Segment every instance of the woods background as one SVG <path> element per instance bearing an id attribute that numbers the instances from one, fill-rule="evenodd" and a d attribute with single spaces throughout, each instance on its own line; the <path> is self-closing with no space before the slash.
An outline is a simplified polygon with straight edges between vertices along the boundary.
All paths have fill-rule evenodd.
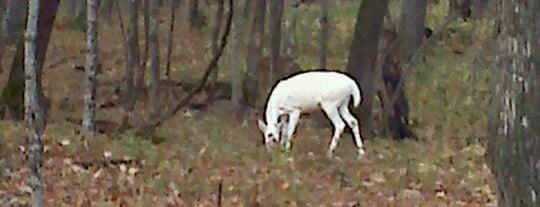
<path id="1" fill-rule="evenodd" d="M 540 55 L 540 2 L 533 0 L 362 0 L 121 0 L 62 1 L 58 0 L 0 0 L 0 90 L 0 203 L 10 206 L 223 206 L 538 206 L 540 187 Z M 361 86 L 363 102 L 354 112 L 360 119 L 367 152 L 362 159 L 356 161 L 353 141 L 346 134 L 337 151 L 338 158 L 330 159 L 324 156 L 332 128 L 321 112 L 302 117 L 290 152 L 284 154 L 279 148 L 263 151 L 262 138 L 255 121 L 262 116 L 266 98 L 275 82 L 294 73 L 321 68 L 344 71 L 351 74 Z"/>

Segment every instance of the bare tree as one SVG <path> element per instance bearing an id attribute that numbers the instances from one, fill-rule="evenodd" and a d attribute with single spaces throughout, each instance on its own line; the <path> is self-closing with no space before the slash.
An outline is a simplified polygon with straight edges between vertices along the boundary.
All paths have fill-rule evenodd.
<path id="1" fill-rule="evenodd" d="M 212 52 L 213 56 L 215 56 L 219 50 L 218 46 L 219 34 L 221 29 L 223 16 L 224 12 L 224 0 L 219 0 L 217 1 L 218 5 L 217 10 L 215 17 L 214 26 L 212 32 Z M 214 100 L 215 96 L 216 85 L 218 77 L 218 72 L 219 68 L 217 68 L 212 71 L 209 82 L 209 91 L 208 95 L 209 95 L 208 99 L 212 102 Z M 217 64 L 216 67 L 218 67 Z"/>
<path id="2" fill-rule="evenodd" d="M 45 126 L 45 115 L 44 110 L 40 104 L 39 85 L 41 84 L 38 77 L 40 74 L 37 51 L 38 37 L 38 22 L 40 6 L 40 0 L 30 0 L 28 7 L 29 9 L 25 37 L 25 59 L 24 63 L 25 67 L 25 93 L 24 97 L 25 113 L 25 121 L 27 125 L 28 133 L 28 142 L 29 146 L 28 157 L 30 167 L 29 178 L 29 184 L 32 190 L 31 195 L 32 201 L 32 205 L 39 207 L 43 206 L 43 194 L 44 189 L 41 168 L 43 164 L 43 144 L 42 139 Z"/>
<path id="3" fill-rule="evenodd" d="M 282 22 L 282 18 L 284 10 L 284 0 L 271 0 L 269 7 L 269 19 L 270 29 L 269 36 L 270 66 L 268 76 L 267 78 L 269 83 L 272 84 L 275 82 L 276 77 L 280 77 L 284 74 L 277 73 L 278 61 L 280 57 L 281 44 Z"/>
<path id="4" fill-rule="evenodd" d="M 504 207 L 517 206 L 540 206 L 540 149 L 540 118 L 539 114 L 540 108 L 540 74 L 538 70 L 540 66 L 540 19 L 538 12 L 540 5 L 539 1 L 529 0 L 524 1 L 516 0 L 499 0 L 498 5 L 498 27 L 500 32 L 496 41 L 499 47 L 498 61 L 497 68 L 491 72 L 491 106 L 488 115 L 488 143 L 487 152 L 489 163 L 496 179 L 499 205 Z"/>
<path id="5" fill-rule="evenodd" d="M 247 69 L 247 76 L 244 80 L 245 84 L 243 84 L 245 88 L 244 91 L 244 100 L 246 100 L 248 104 L 253 105 L 257 105 L 257 101 L 259 94 L 258 79 L 258 70 L 262 56 L 263 49 L 264 31 L 265 16 L 266 6 L 266 0 L 255 0 L 254 12 L 252 24 L 251 33 L 248 44 L 248 52 L 246 61 Z"/>
<path id="6" fill-rule="evenodd" d="M 320 45 L 320 55 L 319 59 L 320 64 L 319 68 L 327 68 L 327 55 L 328 51 L 329 31 L 329 25 L 328 8 L 328 4 L 329 4 L 328 0 L 322 0 L 320 1 L 321 7 L 321 11 L 320 24 L 321 28 Z"/>
<path id="7" fill-rule="evenodd" d="M 359 114 L 360 121 L 363 133 L 369 133 L 365 137 L 369 137 L 372 133 L 372 108 L 375 92 L 375 84 L 374 80 L 375 75 L 374 64 L 377 53 L 378 43 L 384 15 L 388 4 L 388 0 L 364 0 L 360 6 L 358 11 L 353 40 L 349 51 L 349 55 L 346 70 L 354 76 L 360 85 L 362 93 L 363 101 L 360 107 Z"/>
<path id="8" fill-rule="evenodd" d="M 86 76 L 85 87 L 84 104 L 84 108 L 82 126 L 83 129 L 86 133 L 93 134 L 95 128 L 96 110 L 96 100 L 95 100 L 98 77 L 97 76 L 98 59 L 97 54 L 98 47 L 97 42 L 98 27 L 97 20 L 97 12 L 98 6 L 97 0 L 87 0 L 87 27 L 86 31 L 87 35 L 86 40 L 86 45 L 87 49 L 85 70 Z"/>
<path id="9" fill-rule="evenodd" d="M 149 0 L 149 12 L 150 16 L 149 33 L 149 61 L 148 59 L 150 73 L 151 77 L 151 88 L 150 92 L 151 102 L 150 115 L 151 119 L 159 117 L 160 113 L 160 102 L 159 89 L 160 75 L 159 68 L 160 70 L 159 45 L 159 0 Z"/>

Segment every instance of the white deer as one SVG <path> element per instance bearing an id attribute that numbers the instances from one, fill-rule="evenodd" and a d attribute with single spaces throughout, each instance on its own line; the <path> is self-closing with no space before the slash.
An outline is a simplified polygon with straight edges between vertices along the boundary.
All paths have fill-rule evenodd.
<path id="1" fill-rule="evenodd" d="M 358 85 L 355 80 L 343 73 L 337 71 L 321 70 L 315 70 L 294 75 L 278 82 L 272 90 L 267 100 L 265 113 L 266 125 L 262 120 L 258 120 L 259 129 L 263 132 L 265 145 L 269 146 L 272 142 L 280 140 L 280 136 L 285 136 L 281 140 L 287 150 L 291 148 L 291 138 L 294 132 L 299 119 L 302 112 L 308 112 L 316 110 L 321 107 L 334 126 L 334 133 L 326 156 L 332 157 L 346 123 L 352 130 L 356 145 L 358 149 L 358 157 L 361 157 L 365 153 L 359 128 L 359 123 L 355 117 L 350 113 L 348 106 L 352 95 L 354 108 L 361 103 L 361 93 Z M 283 115 L 288 116 L 288 123 L 283 119 L 279 119 Z"/>

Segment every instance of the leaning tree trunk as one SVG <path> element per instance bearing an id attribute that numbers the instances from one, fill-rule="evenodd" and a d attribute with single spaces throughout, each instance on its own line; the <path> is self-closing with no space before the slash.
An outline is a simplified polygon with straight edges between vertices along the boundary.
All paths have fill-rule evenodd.
<path id="1" fill-rule="evenodd" d="M 540 112 L 540 16 L 537 11 L 540 7 L 538 1 L 532 0 L 521 1 L 517 0 L 499 0 L 500 33 L 497 42 L 500 51 L 498 56 L 499 68 L 492 72 L 492 90 L 491 109 L 488 115 L 488 152 L 489 162 L 496 179 L 499 205 L 507 207 L 514 206 L 540 206 Z"/>
<path id="2" fill-rule="evenodd" d="M 262 58 L 264 34 L 264 29 L 266 4 L 266 0 L 255 0 L 254 12 L 252 26 L 248 44 L 248 51 L 246 63 L 247 67 L 247 72 L 244 81 L 244 100 L 249 104 L 253 106 L 257 106 L 257 102 L 259 95 L 259 89 L 258 85 L 259 81 L 258 69 Z"/>
<path id="3" fill-rule="evenodd" d="M 40 103 L 39 85 L 41 84 L 39 76 L 41 76 L 38 60 L 38 22 L 40 6 L 40 0 L 29 0 L 28 13 L 25 37 L 25 59 L 24 63 L 25 67 L 25 93 L 24 97 L 25 113 L 25 121 L 27 125 L 29 150 L 28 152 L 29 172 L 29 185 L 31 188 L 31 195 L 32 205 L 38 207 L 43 206 L 43 194 L 44 189 L 41 168 L 43 164 L 43 144 L 42 140 L 45 127 L 45 115 L 43 107 Z"/>
<path id="4" fill-rule="evenodd" d="M 372 108 L 375 92 L 375 79 L 376 75 L 374 69 L 375 63 L 374 65 L 378 49 L 379 36 L 381 29 L 385 12 L 388 4 L 388 0 L 363 0 L 358 12 L 353 39 L 349 52 L 348 60 L 346 70 L 354 76 L 360 85 L 363 98 L 363 102 L 359 108 L 360 123 L 362 123 L 362 133 L 371 137 L 372 131 Z"/>
<path id="5" fill-rule="evenodd" d="M 212 32 L 212 45 L 211 43 L 212 51 L 212 55 L 215 56 L 219 50 L 218 45 L 218 41 L 223 18 L 224 8 L 224 0 L 218 0 L 218 6 L 215 18 L 213 31 Z M 209 84 L 208 98 L 211 103 L 214 100 L 215 96 L 215 90 L 217 90 L 216 85 L 218 77 L 218 73 L 219 67 L 216 65 L 217 68 L 213 69 L 213 70 L 210 77 Z"/>
<path id="6" fill-rule="evenodd" d="M 321 11 L 320 24 L 321 28 L 320 41 L 320 48 L 319 67 L 322 68 L 327 68 L 327 54 L 328 50 L 329 32 L 329 25 L 328 8 L 328 4 L 329 4 L 328 0 L 321 0 Z"/>
<path id="7" fill-rule="evenodd" d="M 271 0 L 269 7 L 269 15 L 270 30 L 269 34 L 270 36 L 269 40 L 270 62 L 267 85 L 263 86 L 264 89 L 270 89 L 272 85 L 275 81 L 277 77 L 282 77 L 284 74 L 277 73 L 278 62 L 280 58 L 281 43 L 282 23 L 282 19 L 284 7 L 284 0 Z"/>
<path id="8" fill-rule="evenodd" d="M 154 119 L 160 116 L 160 99 L 159 92 L 160 70 L 159 37 L 159 0 L 149 0 L 149 11 L 150 15 L 149 28 L 149 66 L 151 78 L 151 82 L 150 99 L 151 103 L 150 114 L 150 119 Z"/>
<path id="9" fill-rule="evenodd" d="M 99 0 L 87 0 L 87 27 L 86 31 L 87 35 L 86 44 L 87 49 L 86 60 L 85 72 L 86 76 L 85 85 L 84 106 L 85 104 L 83 115 L 82 127 L 85 132 L 89 134 L 93 134 L 95 128 L 96 106 L 96 100 L 97 76 L 98 59 L 97 54 L 97 48 L 98 50 L 97 41 L 98 28 L 97 19 L 97 11 L 98 7 L 97 2 Z"/>

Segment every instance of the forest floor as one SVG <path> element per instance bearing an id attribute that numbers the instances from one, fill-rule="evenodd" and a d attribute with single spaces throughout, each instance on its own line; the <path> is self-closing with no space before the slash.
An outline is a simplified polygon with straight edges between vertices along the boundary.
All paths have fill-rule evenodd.
<path id="1" fill-rule="evenodd" d="M 69 23 L 60 16 L 52 36 L 44 72 L 44 88 L 46 96 L 51 99 L 52 107 L 45 137 L 45 156 L 43 174 L 46 186 L 46 206 L 147 206 L 215 206 L 220 199 L 224 206 L 491 206 L 496 206 L 494 179 L 486 163 L 485 146 L 486 70 L 478 70 L 477 79 L 472 81 L 468 53 L 458 54 L 455 50 L 469 51 L 461 40 L 468 37 L 459 33 L 446 35 L 430 49 L 425 61 L 408 74 L 407 92 L 410 98 L 412 127 L 419 139 L 398 141 L 385 137 L 376 137 L 365 140 L 367 154 L 358 161 L 350 133 L 344 133 L 337 150 L 337 158 L 330 159 L 325 156 L 331 134 L 330 122 L 309 117 L 301 120 L 290 153 L 282 153 L 278 147 L 268 151 L 261 144 L 262 137 L 256 126 L 256 118 L 252 113 L 240 124 L 231 115 L 228 101 L 223 101 L 189 117 L 180 113 L 157 129 L 155 136 L 137 136 L 130 132 L 86 137 L 78 133 L 79 127 L 64 120 L 69 117 L 80 117 L 82 108 L 82 83 L 85 75 L 71 66 L 84 63 L 84 34 L 68 27 Z M 24 125 L 0 120 L 0 202 L 9 206 L 27 206 L 30 198 L 27 182 L 26 137 Z M 178 81 L 197 81 L 209 57 L 207 30 L 190 30 L 184 17 L 178 24 L 173 55 L 173 80 Z M 100 31 L 100 57 L 104 68 L 99 78 L 103 84 L 98 91 L 98 104 L 114 98 L 112 84 L 121 81 L 124 68 L 124 46 L 119 35 L 119 29 L 104 23 Z M 352 30 L 357 4 L 331 9 L 336 21 L 329 63 L 332 68 L 343 68 L 346 46 Z M 299 30 L 311 30 L 299 38 L 299 62 L 305 69 L 316 65 L 317 37 L 316 9 L 308 8 L 300 23 Z M 117 107 L 98 111 L 98 119 L 119 122 L 122 110 Z M 144 122 L 146 103 L 143 99 L 133 120 L 134 125 Z M 228 51 L 220 63 L 224 69 L 219 78 L 228 81 Z M 468 24 L 455 23 L 454 28 L 467 33 Z M 443 8 L 432 7 L 429 14 L 439 17 Z M 427 24 L 439 25 L 440 19 L 432 18 Z M 164 109 L 174 101 L 164 101 Z M 163 23 L 162 34 L 166 34 L 167 28 Z M 469 93 L 471 87 L 475 88 L 474 96 Z M 161 41 L 166 42 L 167 35 L 162 35 Z M 4 66 L 10 60 L 6 56 Z M 7 76 L 3 73 L 2 84 Z"/>

